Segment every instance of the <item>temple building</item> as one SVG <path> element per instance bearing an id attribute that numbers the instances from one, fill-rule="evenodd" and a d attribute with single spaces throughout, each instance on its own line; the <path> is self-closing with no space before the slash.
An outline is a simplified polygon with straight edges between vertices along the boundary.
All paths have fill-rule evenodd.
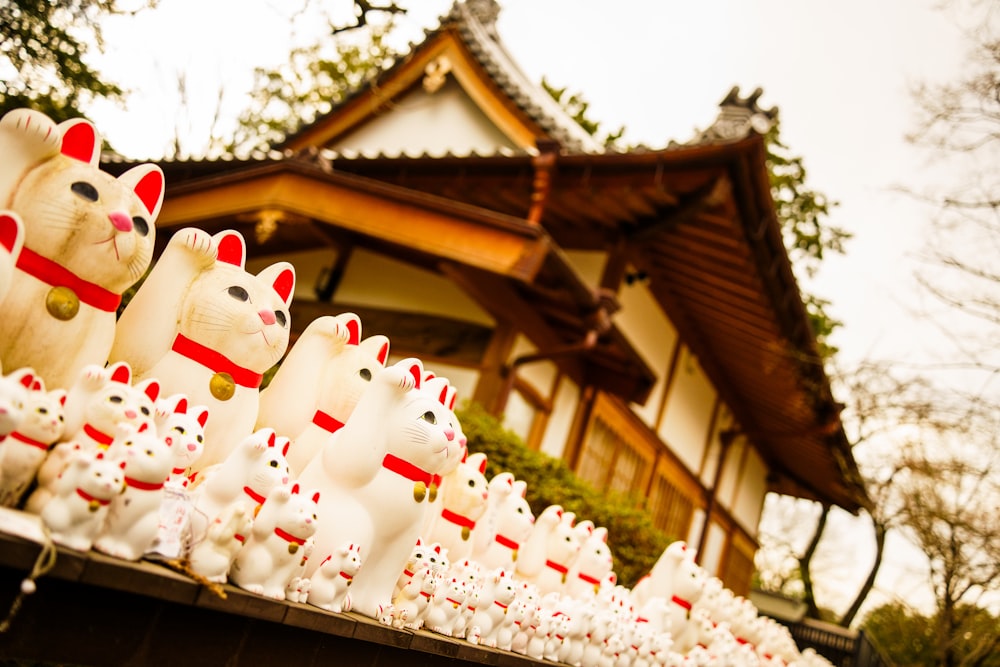
<path id="1" fill-rule="evenodd" d="M 265 157 L 163 161 L 168 191 L 157 223 L 159 247 L 179 228 L 238 229 L 247 239 L 250 272 L 281 259 L 294 263 L 298 278 L 291 312 L 294 332 L 320 315 L 357 312 L 365 335 L 388 335 L 393 358 L 414 356 L 458 388 L 459 401 L 474 400 L 499 417 L 531 447 L 564 459 L 579 476 L 601 490 L 631 492 L 642 498 L 660 530 L 697 547 L 701 564 L 739 594 L 749 590 L 765 493 L 774 492 L 815 500 L 855 512 L 868 504 L 790 264 L 771 196 L 764 137 L 774 114 L 735 89 L 724 97 L 715 123 L 696 135 L 658 149 L 610 150 L 584 131 L 538 83 L 529 81 L 505 49 L 495 26 L 499 7 L 494 0 L 459 0 L 421 42 L 365 86 L 298 131 Z"/>

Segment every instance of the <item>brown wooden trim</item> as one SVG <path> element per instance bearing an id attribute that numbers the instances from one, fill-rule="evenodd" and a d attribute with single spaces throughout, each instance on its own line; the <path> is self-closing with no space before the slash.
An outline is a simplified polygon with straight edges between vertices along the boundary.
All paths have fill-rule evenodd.
<path id="1" fill-rule="evenodd" d="M 590 428 L 597 394 L 597 390 L 593 385 L 580 386 L 577 410 L 568 436 L 564 457 L 570 469 L 575 471 L 579 464 L 579 460 L 585 440 Z"/>
<path id="2" fill-rule="evenodd" d="M 703 448 L 703 452 L 702 459 L 697 474 L 700 480 L 704 473 L 713 441 L 716 435 L 716 431 L 719 414 L 721 410 L 722 402 L 716 391 L 715 399 L 709 421 L 709 426 Z M 715 493 L 714 486 L 709 492 Z"/>
<path id="3" fill-rule="evenodd" d="M 503 393 L 507 385 L 504 375 L 505 363 L 510 354 L 517 336 L 517 330 L 505 321 L 498 321 L 482 357 L 479 380 L 472 398 L 476 402 L 482 406 L 490 414 L 498 416 L 507 397 Z"/>

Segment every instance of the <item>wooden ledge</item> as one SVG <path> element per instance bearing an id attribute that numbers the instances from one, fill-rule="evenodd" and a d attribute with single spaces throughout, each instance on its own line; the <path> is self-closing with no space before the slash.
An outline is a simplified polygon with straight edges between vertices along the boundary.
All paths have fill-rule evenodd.
<path id="1" fill-rule="evenodd" d="M 223 588 L 226 598 L 184 575 L 152 561 L 126 562 L 94 552 L 82 553 L 58 547 L 54 568 L 36 580 L 37 592 L 24 597 L 8 631 L 0 634 L 0 658 L 95 667 L 111 666 L 174 667 L 269 665 L 284 664 L 306 667 L 334 664 L 355 665 L 495 665 L 506 667 L 553 664 L 424 631 L 398 630 L 356 613 L 331 613 L 306 604 L 266 599 L 227 584 Z M 42 548 L 39 543 L 0 531 L 0 620 L 9 614 L 23 580 L 33 568 Z"/>

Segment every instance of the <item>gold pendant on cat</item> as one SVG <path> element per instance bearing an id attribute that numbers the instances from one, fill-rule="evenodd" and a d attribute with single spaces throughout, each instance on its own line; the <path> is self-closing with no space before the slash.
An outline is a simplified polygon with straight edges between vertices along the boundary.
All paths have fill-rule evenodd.
<path id="1" fill-rule="evenodd" d="M 96 512 L 101 507 L 101 503 L 96 500 L 91 500 L 88 504 L 88 512 Z"/>
<path id="2" fill-rule="evenodd" d="M 469 527 L 465 526 L 463 526 L 461 532 L 461 537 L 463 541 L 467 541 L 469 539 L 471 532 Z"/>
<path id="3" fill-rule="evenodd" d="M 212 377 L 209 383 L 210 391 L 213 397 L 220 401 L 226 401 L 230 399 L 234 396 L 236 386 L 232 376 L 228 373 L 224 372 L 217 372 Z"/>
<path id="4" fill-rule="evenodd" d="M 512 562 L 516 562 L 518 554 L 518 552 L 515 548 L 513 551 L 512 549 Z"/>
<path id="5" fill-rule="evenodd" d="M 429 502 L 433 503 L 437 497 L 438 488 L 436 484 L 432 482 L 429 487 L 428 498 Z"/>
<path id="6" fill-rule="evenodd" d="M 294 554 L 298 551 L 299 547 L 299 545 L 295 543 L 289 543 L 288 546 L 288 550 L 289 554 Z"/>
<path id="7" fill-rule="evenodd" d="M 423 501 L 427 494 L 427 487 L 424 482 L 420 481 L 415 483 L 413 493 L 414 500 L 418 503 Z"/>
<path id="8" fill-rule="evenodd" d="M 57 286 L 49 290 L 46 297 L 46 307 L 50 315 L 59 320 L 66 321 L 73 319 L 78 313 L 80 305 L 80 301 L 77 295 L 71 288 L 63 286 Z"/>

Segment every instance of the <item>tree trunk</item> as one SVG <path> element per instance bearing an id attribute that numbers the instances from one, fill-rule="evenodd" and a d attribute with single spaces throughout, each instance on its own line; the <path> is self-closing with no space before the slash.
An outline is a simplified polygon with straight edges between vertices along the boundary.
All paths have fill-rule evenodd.
<path id="1" fill-rule="evenodd" d="M 819 543 L 826 524 L 831 506 L 823 503 L 821 513 L 818 519 L 816 528 L 813 536 L 803 555 L 799 560 L 799 567 L 804 589 L 804 601 L 807 606 L 806 614 L 808 618 L 820 619 L 820 612 L 816 603 L 810 571 L 811 562 Z"/>
<path id="2" fill-rule="evenodd" d="M 877 574 L 880 568 L 884 551 L 886 535 L 886 528 L 884 524 L 872 517 L 872 521 L 875 534 L 876 551 L 874 560 L 869 573 L 866 579 L 860 588 L 853 602 L 839 622 L 842 627 L 849 627 L 853 621 L 874 585 Z"/>

